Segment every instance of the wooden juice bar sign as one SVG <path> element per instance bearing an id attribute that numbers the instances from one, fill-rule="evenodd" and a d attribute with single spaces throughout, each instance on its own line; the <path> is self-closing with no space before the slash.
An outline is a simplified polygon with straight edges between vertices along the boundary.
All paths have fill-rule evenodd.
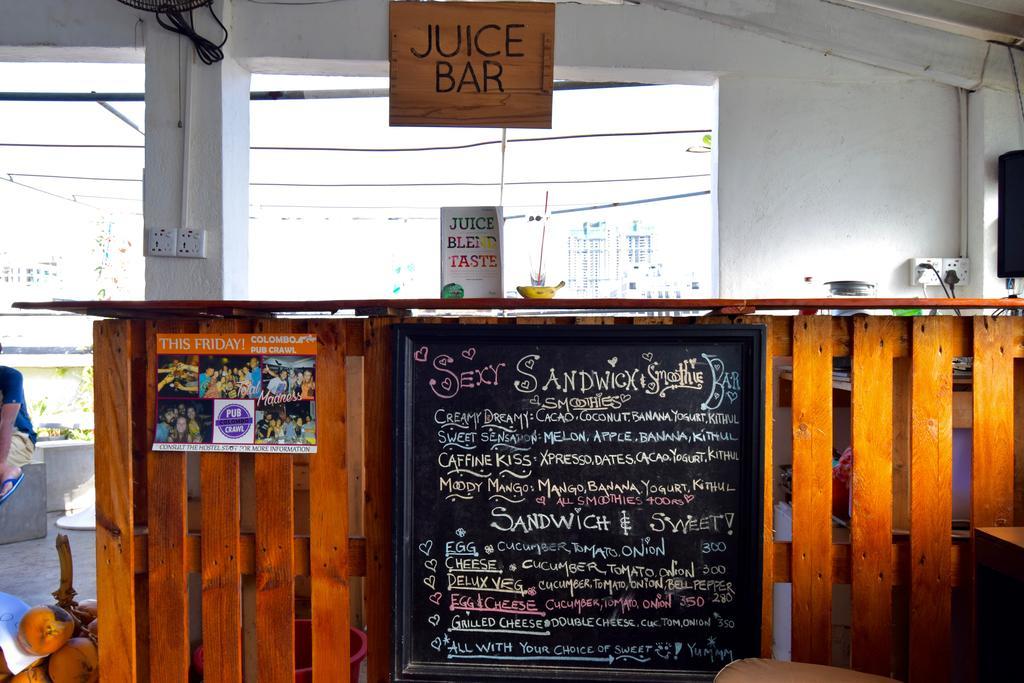
<path id="1" fill-rule="evenodd" d="M 441 126 L 551 128 L 555 10 L 553 4 L 540 3 L 392 2 L 390 6 L 390 123 L 394 126 Z"/>
<path id="2" fill-rule="evenodd" d="M 400 326 L 396 348 L 396 463 L 394 681 L 656 681 L 703 680 L 734 659 L 758 654 L 761 596 L 764 329 L 753 325 L 661 329 L 477 329 L 442 325 Z"/>

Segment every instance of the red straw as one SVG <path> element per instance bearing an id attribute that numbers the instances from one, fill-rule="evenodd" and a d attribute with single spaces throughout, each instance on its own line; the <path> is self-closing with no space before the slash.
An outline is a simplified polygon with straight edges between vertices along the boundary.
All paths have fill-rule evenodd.
<path id="1" fill-rule="evenodd" d="M 546 230 L 548 214 L 549 191 L 546 191 L 545 196 L 545 202 L 543 215 L 542 236 L 539 260 L 538 263 L 537 281 L 541 282 L 543 275 L 543 258 L 546 235 Z"/>

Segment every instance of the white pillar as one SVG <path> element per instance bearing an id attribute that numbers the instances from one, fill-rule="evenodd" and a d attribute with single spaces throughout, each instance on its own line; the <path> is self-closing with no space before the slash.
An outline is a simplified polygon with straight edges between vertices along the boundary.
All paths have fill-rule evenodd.
<path id="1" fill-rule="evenodd" d="M 245 299 L 248 291 L 249 73 L 231 57 L 231 37 L 225 47 L 226 59 L 213 65 L 202 64 L 189 41 L 159 27 L 153 19 L 146 26 L 146 162 L 144 192 L 145 227 L 192 228 L 206 231 L 206 259 L 146 257 L 146 299 Z M 202 9 L 196 12 L 198 32 L 216 40 L 220 30 Z M 223 22 L 231 29 L 232 0 L 224 0 L 214 3 Z"/>

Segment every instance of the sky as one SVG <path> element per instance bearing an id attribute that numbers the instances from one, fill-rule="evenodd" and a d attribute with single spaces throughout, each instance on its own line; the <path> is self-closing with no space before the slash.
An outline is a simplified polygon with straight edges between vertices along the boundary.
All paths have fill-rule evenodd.
<path id="1" fill-rule="evenodd" d="M 498 186 L 503 171 L 500 144 L 461 150 L 401 152 L 330 152 L 253 150 L 250 165 L 250 297 L 261 299 L 287 299 L 436 296 L 439 276 L 439 207 L 504 204 L 506 217 L 541 212 L 546 190 L 553 211 L 710 190 L 711 155 L 686 152 L 704 133 L 510 143 L 504 158 L 506 181 L 538 184 Z M 104 285 L 115 298 L 142 298 L 142 174 L 144 137 L 95 103 L 0 103 L 3 143 L 123 145 L 129 148 L 0 147 L 0 177 L 22 183 L 0 182 L 0 200 L 5 207 L 0 252 L 44 259 L 47 252 L 64 254 L 68 275 L 62 298 L 93 298 Z M 380 148 L 441 146 L 500 140 L 499 129 L 389 128 L 386 98 L 253 102 L 251 109 L 252 146 Z M 655 86 L 555 93 L 552 130 L 508 130 L 508 139 L 569 135 L 712 128 L 716 111 L 712 88 L 695 86 Z M 657 249 L 671 275 L 710 284 L 711 222 L 710 196 L 553 216 L 548 233 L 549 280 L 565 279 L 565 234 L 584 221 L 647 222 L 658 229 Z M 143 65 L 6 64 L 0 70 L 0 91 L 143 92 Z M 252 90 L 387 88 L 386 79 L 253 75 Z M 506 282 L 526 285 L 529 249 L 536 249 L 535 224 L 513 218 L 506 223 Z M 97 234 L 107 235 L 119 262 L 117 287 L 96 280 Z M 421 183 L 487 183 L 483 186 L 417 187 L 271 187 L 259 183 L 402 184 Z M 144 129 L 143 103 L 116 103 L 118 110 Z M 565 182 L 685 175 L 693 178 L 596 183 Z"/>

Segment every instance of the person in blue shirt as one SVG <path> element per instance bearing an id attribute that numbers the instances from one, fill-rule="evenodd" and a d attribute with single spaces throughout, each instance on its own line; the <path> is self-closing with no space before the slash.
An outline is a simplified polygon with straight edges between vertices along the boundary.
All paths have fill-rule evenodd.
<path id="1" fill-rule="evenodd" d="M 297 437 L 296 425 L 291 416 L 287 416 L 283 426 L 284 430 L 284 439 L 285 443 L 296 443 Z"/>
<path id="2" fill-rule="evenodd" d="M 262 390 L 262 372 L 257 358 L 253 357 L 249 362 L 249 372 L 251 385 L 249 398 L 259 398 Z"/>
<path id="3" fill-rule="evenodd" d="M 158 423 L 156 429 L 155 441 L 159 443 L 165 443 L 169 441 L 172 428 L 178 415 L 177 411 L 172 408 L 166 408 L 163 414 L 163 420 Z"/>
<path id="4" fill-rule="evenodd" d="M 24 476 L 21 467 L 32 461 L 36 440 L 36 435 L 27 408 L 23 387 L 23 375 L 17 370 L 0 364 L 0 506 L 20 487 Z"/>
<path id="5" fill-rule="evenodd" d="M 210 385 L 211 381 L 215 381 L 214 377 L 216 373 L 213 367 L 207 367 L 198 377 L 198 387 L 199 391 L 198 395 L 200 398 L 204 397 Z"/>

